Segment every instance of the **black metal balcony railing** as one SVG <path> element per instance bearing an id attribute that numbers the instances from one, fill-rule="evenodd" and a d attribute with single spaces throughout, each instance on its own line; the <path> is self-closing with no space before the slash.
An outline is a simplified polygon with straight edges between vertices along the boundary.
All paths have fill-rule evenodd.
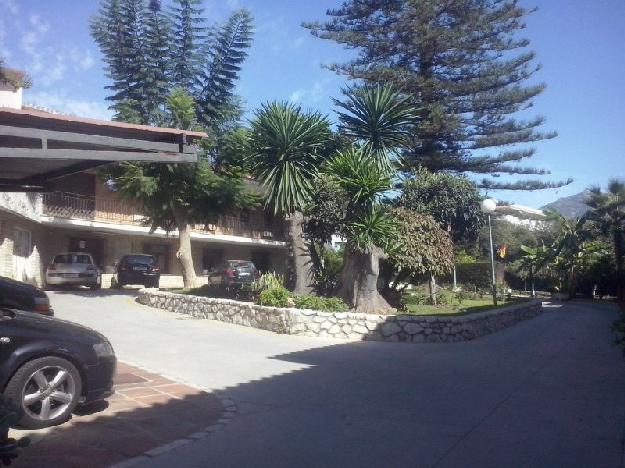
<path id="1" fill-rule="evenodd" d="M 141 212 L 140 208 L 128 201 L 103 199 L 64 192 L 43 193 L 43 213 L 47 216 L 71 219 L 79 219 L 127 224 L 140 225 L 144 224 L 145 217 Z M 283 240 L 282 229 L 274 224 L 268 226 L 263 223 L 256 223 L 242 220 L 235 216 L 220 216 L 214 224 L 193 225 L 193 230 L 202 233 L 229 235 L 271 240 Z"/>

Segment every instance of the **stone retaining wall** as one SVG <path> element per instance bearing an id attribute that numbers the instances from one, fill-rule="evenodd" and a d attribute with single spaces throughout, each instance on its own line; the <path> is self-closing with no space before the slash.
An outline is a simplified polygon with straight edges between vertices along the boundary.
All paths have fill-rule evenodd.
<path id="1" fill-rule="evenodd" d="M 510 326 L 522 320 L 533 318 L 542 312 L 542 301 L 535 300 L 512 305 L 493 310 L 460 316 L 448 316 L 380 315 L 349 313 L 330 313 L 298 309 L 269 307 L 231 300 L 184 295 L 149 289 L 141 289 L 136 300 L 142 304 L 179 313 L 183 313 L 198 318 L 214 320 L 267 330 L 277 333 L 309 336 L 383 341 L 446 342 L 470 340 Z"/>

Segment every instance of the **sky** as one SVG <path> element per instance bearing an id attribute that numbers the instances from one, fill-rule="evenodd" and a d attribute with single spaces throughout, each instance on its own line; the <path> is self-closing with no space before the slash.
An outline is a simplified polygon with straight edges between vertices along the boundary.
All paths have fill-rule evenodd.
<path id="1" fill-rule="evenodd" d="M 534 101 L 533 113 L 547 117 L 546 130 L 556 130 L 559 136 L 552 140 L 534 143 L 537 153 L 527 164 L 552 171 L 546 180 L 574 179 L 574 183 L 561 188 L 529 192 L 497 191 L 487 195 L 537 208 L 560 197 L 576 194 L 592 185 L 605 185 L 611 177 L 625 177 L 625 51 L 623 39 L 625 28 L 625 0 L 521 0 L 522 5 L 539 9 L 527 18 L 527 28 L 522 34 L 529 39 L 542 68 L 534 79 L 547 84 L 547 90 Z M 98 11 L 99 0 L 0 0 L 0 56 L 4 57 L 6 65 L 28 71 L 35 85 L 24 93 L 24 101 L 66 113 L 95 118 L 110 118 L 104 85 L 108 84 L 99 51 L 89 34 L 89 18 Z M 339 6 L 342 0 L 204 0 L 205 16 L 213 23 L 223 22 L 236 8 L 246 7 L 255 17 L 255 38 L 242 72 L 237 92 L 245 99 L 248 118 L 260 104 L 272 100 L 291 100 L 308 109 L 318 110 L 334 119 L 332 97 L 338 97 L 346 81 L 321 65 L 348 60 L 355 53 L 333 43 L 315 38 L 301 26 L 302 21 L 324 20 L 326 9 Z"/>

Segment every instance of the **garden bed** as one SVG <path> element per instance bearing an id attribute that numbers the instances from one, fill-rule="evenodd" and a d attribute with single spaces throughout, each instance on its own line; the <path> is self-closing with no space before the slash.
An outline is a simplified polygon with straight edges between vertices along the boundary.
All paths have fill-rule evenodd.
<path id="1" fill-rule="evenodd" d="M 142 304 L 192 316 L 196 318 L 214 320 L 262 329 L 285 334 L 348 339 L 384 341 L 441 342 L 464 341 L 476 338 L 510 326 L 522 320 L 533 318 L 542 312 L 542 301 L 532 300 L 503 306 L 496 309 L 459 315 L 422 316 L 405 314 L 401 315 L 381 315 L 346 312 L 325 312 L 303 309 L 271 307 L 227 299 L 195 296 L 148 289 L 141 289 L 136 300 Z"/>

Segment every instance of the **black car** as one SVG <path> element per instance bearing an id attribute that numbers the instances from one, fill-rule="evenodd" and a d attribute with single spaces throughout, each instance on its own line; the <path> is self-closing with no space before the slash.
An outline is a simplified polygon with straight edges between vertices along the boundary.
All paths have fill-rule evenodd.
<path id="1" fill-rule="evenodd" d="M 0 277 L 0 306 L 35 312 L 45 315 L 53 316 L 53 310 L 50 306 L 50 302 L 46 293 L 42 290 L 30 284 L 4 277 Z"/>
<path id="2" fill-rule="evenodd" d="M 208 273 L 208 284 L 213 286 L 236 287 L 251 283 L 259 277 L 260 275 L 253 262 L 246 260 L 225 260 L 212 269 Z"/>
<path id="3" fill-rule="evenodd" d="M 73 323 L 33 313 L 1 308 L 0 313 L 0 388 L 4 397 L 23 411 L 18 426 L 29 429 L 36 429 L 55 425 L 68 420 L 77 404 L 100 400 L 112 395 L 112 381 L 116 366 L 116 359 L 109 341 L 97 332 Z"/>
<path id="4" fill-rule="evenodd" d="M 115 276 L 112 279 L 111 287 L 122 287 L 126 285 L 138 284 L 147 287 L 159 288 L 160 271 L 153 256 L 145 254 L 133 254 L 122 256 L 116 266 Z"/>

